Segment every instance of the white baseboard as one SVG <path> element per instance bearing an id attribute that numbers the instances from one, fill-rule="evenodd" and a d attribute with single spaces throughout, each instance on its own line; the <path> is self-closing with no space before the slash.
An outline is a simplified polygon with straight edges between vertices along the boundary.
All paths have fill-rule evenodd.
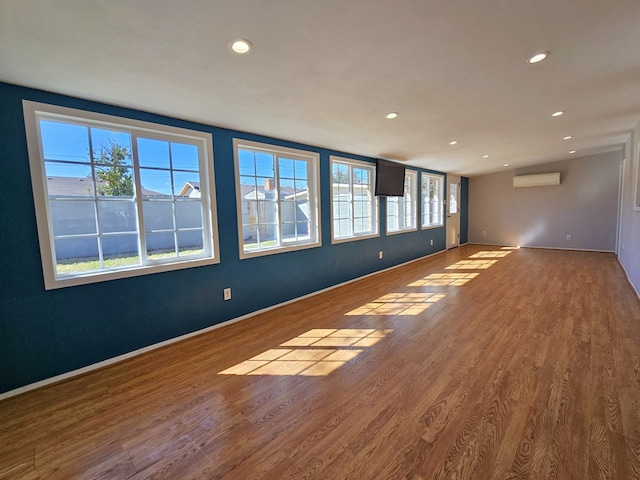
<path id="1" fill-rule="evenodd" d="M 446 250 L 443 250 L 424 256 L 352 279 L 296 298 L 238 317 L 192 332 L 157 343 L 93 364 L 14 389 L 0 394 L 0 401 L 24 393 L 108 366 L 151 351 L 165 346 L 185 340 L 189 338 L 207 333 L 219 328 L 226 326 L 292 303 L 315 296 L 366 278 L 370 277 L 446 252 Z"/>
<path id="2" fill-rule="evenodd" d="M 587 252 L 606 253 L 613 253 L 624 271 L 628 281 L 632 288 L 635 292 L 640 300 L 640 293 L 637 287 L 633 283 L 627 271 L 624 266 L 620 261 L 615 251 L 611 250 L 582 249 L 565 248 L 553 247 L 546 247 L 532 246 L 528 245 L 526 246 L 518 246 L 521 248 L 530 248 L 541 249 L 558 250 L 581 251 Z M 483 243 L 473 242 L 469 242 L 470 244 L 492 246 L 502 246 L 498 244 Z"/>
<path id="3" fill-rule="evenodd" d="M 517 247 L 517 245 L 498 244 L 496 243 L 490 243 L 474 242 L 470 241 L 466 244 L 473 245 L 491 246 L 498 247 Z"/>
<path id="4" fill-rule="evenodd" d="M 552 247 L 548 247 L 528 245 L 524 245 L 520 248 L 530 248 L 541 249 L 554 250 L 577 251 L 586 252 L 607 253 L 611 253 L 615 254 L 615 250 L 607 250 L 576 248 Z"/>
<path id="5" fill-rule="evenodd" d="M 632 281 L 628 272 L 625 267 L 620 261 L 618 257 L 617 258 L 618 262 L 622 268 L 627 278 L 627 280 L 632 288 L 635 292 L 639 300 L 640 300 L 640 292 L 637 287 L 636 287 Z"/>
<path id="6" fill-rule="evenodd" d="M 491 243 L 469 242 L 469 244 L 491 246 L 503 246 L 525 248 L 540 249 L 555 250 L 578 251 L 589 252 L 608 253 L 612 253 L 616 254 L 614 250 L 583 249 L 579 248 L 555 247 L 542 246 L 528 245 L 510 245 Z"/>

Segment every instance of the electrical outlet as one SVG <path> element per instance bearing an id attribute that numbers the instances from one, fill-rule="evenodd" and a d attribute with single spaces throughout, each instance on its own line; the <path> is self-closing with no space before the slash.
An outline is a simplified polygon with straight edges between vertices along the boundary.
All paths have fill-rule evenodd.
<path id="1" fill-rule="evenodd" d="M 231 288 L 225 288 L 223 291 L 224 300 L 227 301 L 227 300 L 231 300 Z"/>
<path id="2" fill-rule="evenodd" d="M 379 251 L 379 259 L 383 259 L 383 251 Z"/>
<path id="3" fill-rule="evenodd" d="M 433 239 L 430 239 L 430 244 L 432 247 L 433 243 Z"/>
<path id="4" fill-rule="evenodd" d="M 483 230 L 482 233 L 483 236 L 486 236 L 486 232 L 487 234 L 486 230 Z"/>
<path id="5" fill-rule="evenodd" d="M 569 235 L 566 235 L 566 240 L 568 240 L 568 241 L 572 239 L 572 235 L 571 234 L 567 234 Z"/>

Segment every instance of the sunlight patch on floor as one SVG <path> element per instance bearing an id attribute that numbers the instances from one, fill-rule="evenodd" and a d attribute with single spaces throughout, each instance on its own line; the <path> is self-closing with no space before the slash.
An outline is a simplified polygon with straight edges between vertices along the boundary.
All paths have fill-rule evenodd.
<path id="1" fill-rule="evenodd" d="M 508 250 L 510 251 L 481 251 L 474 254 L 469 257 L 470 258 L 502 258 L 512 253 L 512 251 Z"/>
<path id="2" fill-rule="evenodd" d="M 371 347 L 390 333 L 392 329 L 313 329 L 281 344 L 279 348 L 270 349 L 243 362 L 221 372 L 224 375 L 282 375 L 323 376 L 328 375 L 359 355 L 365 350 L 361 348 Z"/>
<path id="3" fill-rule="evenodd" d="M 219 373 L 225 375 L 285 375 L 320 376 L 328 375 L 359 355 L 367 348 L 372 347 L 390 333 L 391 329 L 312 329 L 258 355 L 225 370 Z M 345 314 L 349 316 L 417 316 L 447 296 L 447 293 L 422 292 L 394 292 L 388 293 Z M 513 252 L 518 247 L 504 247 L 500 250 L 492 251 L 479 251 L 468 258 L 447 266 L 444 270 L 483 270 L 489 268 L 500 260 Z M 431 274 L 408 285 L 410 287 L 458 287 L 464 285 L 478 276 L 480 272 L 441 272 Z"/>
<path id="4" fill-rule="evenodd" d="M 497 262 L 499 260 L 473 259 L 471 260 L 461 260 L 456 263 L 449 266 L 445 267 L 446 270 L 453 270 L 457 269 L 470 270 L 474 270 L 487 269 Z"/>
<path id="5" fill-rule="evenodd" d="M 444 298 L 448 294 L 442 293 L 389 293 L 375 300 L 353 310 L 345 314 L 348 315 L 419 315 L 432 305 Z"/>
<path id="6" fill-rule="evenodd" d="M 410 287 L 435 287 L 458 286 L 462 286 L 479 275 L 479 273 L 435 273 L 409 284 Z"/>

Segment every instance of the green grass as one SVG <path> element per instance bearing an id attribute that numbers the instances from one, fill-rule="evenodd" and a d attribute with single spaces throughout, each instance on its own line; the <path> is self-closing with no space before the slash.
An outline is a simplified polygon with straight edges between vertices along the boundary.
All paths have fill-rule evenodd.
<path id="1" fill-rule="evenodd" d="M 265 247 L 276 246 L 278 242 L 274 239 L 275 240 L 264 241 L 260 242 L 259 248 L 260 247 L 261 248 Z M 252 243 L 244 243 L 244 249 L 247 250 L 254 249 L 258 248 L 258 244 L 259 243 L 256 242 Z"/>
<path id="2" fill-rule="evenodd" d="M 70 258 L 57 261 L 57 274 L 76 273 L 99 270 L 101 269 L 99 259 L 95 258 Z M 117 255 L 104 259 L 104 269 L 109 269 L 122 267 L 140 265 L 139 257 L 136 255 Z M 165 258 L 175 257 L 175 253 L 172 249 L 150 253 L 147 257 L 154 260 Z M 203 252 L 201 249 L 180 250 L 180 256 L 184 256 Z"/>

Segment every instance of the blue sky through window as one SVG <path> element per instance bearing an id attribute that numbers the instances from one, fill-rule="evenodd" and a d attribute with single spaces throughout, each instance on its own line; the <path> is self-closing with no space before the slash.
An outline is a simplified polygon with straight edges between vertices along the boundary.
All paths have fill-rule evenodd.
<path id="1" fill-rule="evenodd" d="M 98 155 L 101 148 L 113 143 L 128 147 L 132 152 L 132 142 L 130 133 L 57 121 L 40 119 L 41 138 L 47 176 L 82 178 L 89 178 L 91 174 L 89 150 L 91 146 Z M 144 138 L 138 138 L 138 153 L 141 181 L 144 188 L 156 192 L 168 195 L 178 194 L 186 182 L 199 182 L 199 164 L 198 149 L 197 145 Z M 132 166 L 132 160 L 128 159 L 127 164 Z M 171 163 L 169 159 L 169 152 L 171 152 Z M 91 145 L 88 139 L 91 135 Z"/>
<path id="2" fill-rule="evenodd" d="M 238 149 L 238 157 L 239 171 L 241 180 L 240 183 L 244 185 L 254 185 L 257 177 L 257 185 L 263 185 L 265 179 L 275 179 L 275 164 L 276 156 L 272 153 L 248 150 L 246 149 Z M 278 156 L 278 178 L 280 187 L 294 188 L 297 190 L 308 190 L 308 162 L 303 160 L 297 160 Z"/>

